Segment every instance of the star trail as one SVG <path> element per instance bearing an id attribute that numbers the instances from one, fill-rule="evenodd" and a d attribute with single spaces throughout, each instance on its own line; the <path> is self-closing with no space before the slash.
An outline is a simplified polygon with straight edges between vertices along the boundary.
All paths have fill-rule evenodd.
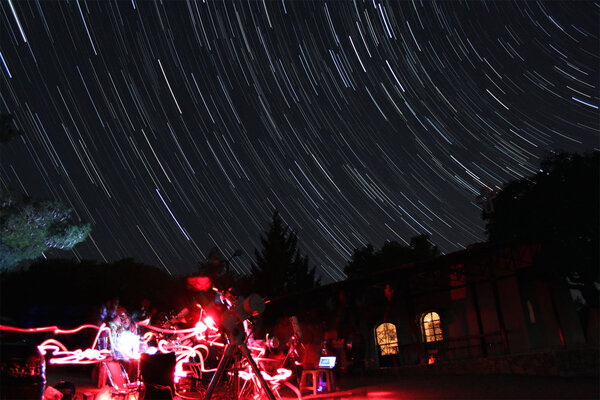
<path id="1" fill-rule="evenodd" d="M 111 262 L 127 257 L 179 274 L 192 272 L 211 247 L 218 246 L 226 256 L 241 248 L 245 254 L 232 260 L 234 270 L 246 274 L 275 208 L 299 237 L 298 245 L 326 283 L 344 278 L 343 267 L 354 249 L 371 242 L 378 250 L 387 239 L 407 244 L 412 236 L 424 233 L 446 254 L 486 239 L 476 197 L 483 188 L 498 189 L 507 181 L 535 173 L 542 157 L 553 151 L 584 152 L 599 148 L 599 2 L 320 1 L 32 1 L 1 0 L 0 5 L 0 112 L 13 114 L 15 125 L 24 134 L 1 146 L 0 187 L 14 189 L 36 198 L 56 198 L 73 207 L 77 218 L 92 225 L 92 235 L 70 253 L 52 255 Z"/>

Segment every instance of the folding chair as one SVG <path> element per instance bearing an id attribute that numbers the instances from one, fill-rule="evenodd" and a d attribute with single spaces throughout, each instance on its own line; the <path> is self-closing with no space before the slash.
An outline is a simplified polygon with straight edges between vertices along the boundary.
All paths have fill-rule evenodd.
<path id="1" fill-rule="evenodd" d="M 112 387 L 111 394 L 122 398 L 128 400 L 132 398 L 137 399 L 136 394 L 139 394 L 141 386 L 141 382 L 138 381 L 134 382 L 130 382 L 129 377 L 123 365 L 117 361 L 112 360 L 103 362 L 102 365 L 105 369 L 107 373 L 107 377 L 111 387 Z"/>

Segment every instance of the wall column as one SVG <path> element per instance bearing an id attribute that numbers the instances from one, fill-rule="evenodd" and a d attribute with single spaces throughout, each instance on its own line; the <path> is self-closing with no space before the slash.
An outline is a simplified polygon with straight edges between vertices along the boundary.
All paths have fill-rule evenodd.
<path id="1" fill-rule="evenodd" d="M 500 332 L 502 339 L 504 351 L 505 354 L 510 354 L 509 342 L 507 337 L 504 318 L 502 308 L 500 301 L 500 297 L 498 288 L 497 281 L 495 274 L 495 267 L 492 263 L 491 268 L 491 281 L 494 300 Z"/>
<path id="2" fill-rule="evenodd" d="M 482 320 L 481 317 L 479 304 L 476 284 L 471 284 L 472 300 L 473 305 L 475 310 L 478 328 L 480 340 L 480 346 L 482 355 L 487 357 L 487 350 L 484 333 Z"/>

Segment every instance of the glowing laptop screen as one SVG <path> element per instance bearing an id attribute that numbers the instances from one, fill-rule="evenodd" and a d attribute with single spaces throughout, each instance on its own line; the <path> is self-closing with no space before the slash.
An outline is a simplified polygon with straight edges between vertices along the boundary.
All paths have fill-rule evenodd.
<path id="1" fill-rule="evenodd" d="M 336 363 L 336 357 L 334 356 L 327 356 L 325 357 L 320 357 L 319 364 L 319 368 L 334 368 L 334 367 Z"/>

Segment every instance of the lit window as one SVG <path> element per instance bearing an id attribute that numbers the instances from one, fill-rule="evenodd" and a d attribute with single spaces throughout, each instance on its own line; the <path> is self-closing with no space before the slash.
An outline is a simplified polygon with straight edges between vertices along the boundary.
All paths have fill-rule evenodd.
<path id="1" fill-rule="evenodd" d="M 380 347 L 382 356 L 394 354 L 398 354 L 399 353 L 397 336 L 396 331 L 396 326 L 390 323 L 383 323 L 376 328 L 376 337 L 377 343 Z"/>
<path id="2" fill-rule="evenodd" d="M 439 341 L 443 340 L 441 325 L 441 321 L 439 315 L 435 312 L 430 312 L 425 314 L 422 318 L 422 323 L 423 335 L 426 342 L 432 342 Z"/>

